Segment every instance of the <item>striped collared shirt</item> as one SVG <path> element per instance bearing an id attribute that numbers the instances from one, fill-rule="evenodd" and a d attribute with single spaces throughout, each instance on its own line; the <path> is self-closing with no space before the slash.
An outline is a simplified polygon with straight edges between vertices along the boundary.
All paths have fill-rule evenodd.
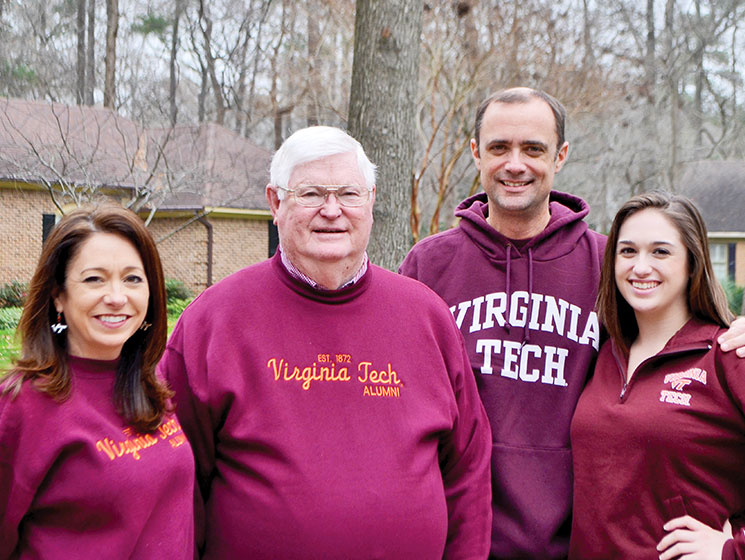
<path id="1" fill-rule="evenodd" d="M 279 248 L 282 263 L 291 276 L 309 285 L 315 289 L 330 291 L 334 291 L 319 286 L 318 283 L 313 280 L 295 267 L 283 251 Z M 363 263 L 353 277 L 342 285 L 339 289 L 343 289 L 356 283 L 365 273 L 367 271 L 369 259 L 366 251 L 363 256 Z"/>

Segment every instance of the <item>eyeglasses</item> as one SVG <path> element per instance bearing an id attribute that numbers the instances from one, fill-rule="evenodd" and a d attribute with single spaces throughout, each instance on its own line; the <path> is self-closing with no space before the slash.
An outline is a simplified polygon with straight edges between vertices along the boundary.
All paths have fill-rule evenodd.
<path id="1" fill-rule="evenodd" d="M 287 192 L 294 197 L 295 201 L 300 205 L 306 207 L 320 207 L 326 202 L 330 193 L 333 193 L 341 206 L 348 207 L 358 207 L 363 205 L 369 200 L 372 190 L 366 187 L 356 186 L 337 185 L 331 186 L 314 186 L 302 186 L 292 189 L 278 186 L 278 188 Z"/>

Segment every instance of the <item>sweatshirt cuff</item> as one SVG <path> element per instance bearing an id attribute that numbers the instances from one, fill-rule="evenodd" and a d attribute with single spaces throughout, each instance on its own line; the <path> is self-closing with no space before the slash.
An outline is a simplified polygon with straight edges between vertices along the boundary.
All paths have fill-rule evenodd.
<path id="1" fill-rule="evenodd" d="M 727 540 L 724 545 L 722 551 L 722 560 L 745 560 L 745 534 L 743 534 L 741 530 L 735 537 L 735 538 Z"/>
<path id="2" fill-rule="evenodd" d="M 730 539 L 725 542 L 722 550 L 722 554 L 721 559 L 724 560 L 736 560 L 734 549 L 734 539 Z"/>

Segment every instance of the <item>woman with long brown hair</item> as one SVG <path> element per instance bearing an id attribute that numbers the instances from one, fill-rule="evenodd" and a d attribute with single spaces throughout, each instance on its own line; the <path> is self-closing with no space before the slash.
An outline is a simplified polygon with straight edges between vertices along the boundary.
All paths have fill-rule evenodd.
<path id="1" fill-rule="evenodd" d="M 685 198 L 658 192 L 633 197 L 616 214 L 608 239 L 598 300 L 598 312 L 611 337 L 601 348 L 593 376 L 580 398 L 570 430 L 574 467 L 574 509 L 569 558 L 654 558 L 669 559 L 740 558 L 745 554 L 745 537 L 736 516 L 745 510 L 745 364 L 732 353 L 723 353 L 716 341 L 732 320 L 724 293 L 714 276 L 708 250 L 706 228 L 697 208 Z"/>
<path id="2" fill-rule="evenodd" d="M 171 391 L 156 377 L 155 368 L 164 350 L 167 335 L 166 298 L 161 264 L 153 239 L 137 215 L 116 205 L 74 210 L 56 225 L 43 247 L 41 257 L 31 282 L 18 330 L 21 340 L 21 354 L 0 385 L 0 558 L 192 558 L 194 467 L 191 450 L 170 407 Z"/>

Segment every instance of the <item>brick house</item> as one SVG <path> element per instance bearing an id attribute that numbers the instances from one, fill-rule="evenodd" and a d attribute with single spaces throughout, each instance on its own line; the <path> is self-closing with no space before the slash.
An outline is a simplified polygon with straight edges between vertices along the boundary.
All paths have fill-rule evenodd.
<path id="1" fill-rule="evenodd" d="M 704 218 L 708 232 L 710 253 L 717 278 L 722 282 L 733 281 L 740 286 L 745 286 L 745 161 L 722 161 L 704 160 L 685 164 L 682 169 L 679 191 L 694 202 Z"/>
<path id="2" fill-rule="evenodd" d="M 184 281 L 194 294 L 236 270 L 267 258 L 276 249 L 277 235 L 264 194 L 271 153 L 230 130 L 212 123 L 159 129 L 141 127 L 107 109 L 0 98 L 0 206 L 3 216 L 0 225 L 0 284 L 15 280 L 27 281 L 32 274 L 46 234 L 62 213 L 80 204 L 106 198 L 136 209 L 147 221 L 160 250 L 166 277 Z"/>

